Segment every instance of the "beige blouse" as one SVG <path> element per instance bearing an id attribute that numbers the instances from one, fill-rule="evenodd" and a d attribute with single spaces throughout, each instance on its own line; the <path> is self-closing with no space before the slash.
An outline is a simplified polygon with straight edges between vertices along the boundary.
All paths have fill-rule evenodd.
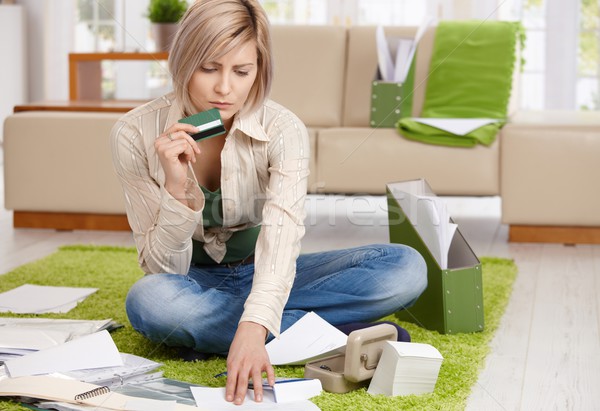
<path id="1" fill-rule="evenodd" d="M 249 115 L 235 118 L 221 154 L 221 188 L 223 203 L 223 228 L 204 228 L 202 222 L 204 196 L 190 167 L 186 190 L 189 208 L 176 200 L 164 188 L 165 176 L 154 148 L 154 140 L 167 128 L 185 116 L 172 93 L 140 106 L 124 115 L 114 126 L 111 133 L 111 146 L 114 165 L 124 191 L 127 214 L 138 252 L 140 266 L 147 273 L 188 273 L 192 254 L 192 238 L 204 242 L 204 250 L 216 261 L 221 261 L 226 251 L 226 241 L 233 231 L 261 225 L 255 251 L 255 271 L 252 288 L 240 321 L 251 321 L 263 325 L 275 336 L 279 335 L 282 312 L 289 295 L 295 276 L 296 259 L 300 251 L 300 243 L 305 231 L 304 224 L 309 157 L 309 142 L 306 128 L 294 114 L 277 103 L 267 100 L 261 109 Z"/>

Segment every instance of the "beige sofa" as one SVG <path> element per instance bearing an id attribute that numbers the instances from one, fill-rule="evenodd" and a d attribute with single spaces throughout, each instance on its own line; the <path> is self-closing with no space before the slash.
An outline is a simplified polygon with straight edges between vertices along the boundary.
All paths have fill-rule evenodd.
<path id="1" fill-rule="evenodd" d="M 563 218 L 570 210 L 558 211 L 552 201 L 547 201 L 547 193 L 557 189 L 557 182 L 535 177 L 523 179 L 536 173 L 544 173 L 545 168 L 528 169 L 527 144 L 533 144 L 532 156 L 552 148 L 546 142 L 545 117 L 537 118 L 517 113 L 516 122 L 510 121 L 490 147 L 460 148 L 429 145 L 405 139 L 393 129 L 369 128 L 370 84 L 376 70 L 375 27 L 275 26 L 273 32 L 275 75 L 272 98 L 294 111 L 309 127 L 312 149 L 311 173 L 308 190 L 313 193 L 383 194 L 387 182 L 425 177 L 437 194 L 444 195 L 502 195 L 505 222 L 510 224 L 546 226 L 562 225 L 599 226 L 598 216 L 585 217 L 587 210 L 576 220 Z M 59 228 L 117 228 L 107 222 L 115 217 L 122 224 L 123 202 L 119 185 L 113 173 L 108 145 L 108 133 L 119 113 L 82 113 L 29 112 L 13 114 L 5 121 L 5 203 L 7 208 L 15 210 L 15 225 L 19 225 L 19 218 L 32 213 L 36 225 Z M 581 165 L 576 172 L 564 164 L 578 181 L 589 182 L 587 158 L 590 150 L 600 155 L 600 118 L 592 114 L 588 120 L 566 117 L 562 134 L 555 130 L 553 139 L 572 148 L 569 160 Z M 413 115 L 418 116 L 422 106 L 430 55 L 435 31 L 431 28 L 422 39 L 417 57 Z M 570 133 L 582 131 L 587 146 L 582 152 L 570 145 Z M 596 209 L 600 209 L 600 193 L 590 189 L 583 200 Z M 538 192 L 544 192 L 545 213 L 537 213 L 531 199 Z M 389 35 L 414 36 L 415 28 L 385 28 Z M 571 195 L 572 185 L 560 190 Z M 515 111 L 516 92 L 510 110 Z M 556 163 L 549 162 L 546 167 L 557 167 Z M 65 224 L 68 219 L 80 222 Z M 555 174 L 563 175 L 554 168 Z"/>

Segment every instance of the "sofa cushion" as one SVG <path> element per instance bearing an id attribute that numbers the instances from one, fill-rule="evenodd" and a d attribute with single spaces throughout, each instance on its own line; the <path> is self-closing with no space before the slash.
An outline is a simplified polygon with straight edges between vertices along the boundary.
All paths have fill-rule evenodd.
<path id="1" fill-rule="evenodd" d="M 272 88 L 271 98 L 294 112 L 304 123 L 313 127 L 332 127 L 341 126 L 346 48 L 346 31 L 345 27 L 323 26 L 284 26 L 272 25 L 272 33 L 274 64 L 274 80 Z"/>
<path id="2" fill-rule="evenodd" d="M 520 112 L 513 116 L 502 132 L 501 165 L 502 221 L 509 224 L 566 226 L 600 226 L 600 192 L 597 188 L 600 172 L 600 113 L 596 111 L 551 111 Z"/>
<path id="3" fill-rule="evenodd" d="M 317 182 L 321 191 L 331 193 L 361 193 L 384 194 L 386 183 L 397 181 L 425 178 L 437 195 L 497 195 L 499 191 L 499 142 L 495 142 L 489 147 L 479 146 L 467 149 L 429 145 L 404 139 L 393 129 L 351 128 L 332 128 L 319 131 L 317 143 Z"/>
<path id="4" fill-rule="evenodd" d="M 109 142 L 109 135 L 113 125 L 123 113 L 98 113 L 39 111 L 29 111 L 11 115 L 5 120 L 4 129 L 5 207 L 10 210 L 30 211 L 123 214 L 125 210 L 122 190 L 113 170 Z"/>

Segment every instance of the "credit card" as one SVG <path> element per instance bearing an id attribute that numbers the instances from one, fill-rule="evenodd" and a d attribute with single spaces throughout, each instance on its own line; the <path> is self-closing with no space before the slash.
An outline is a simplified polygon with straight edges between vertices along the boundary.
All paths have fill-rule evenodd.
<path id="1" fill-rule="evenodd" d="M 197 113 L 188 117 L 179 120 L 180 123 L 185 123 L 193 125 L 198 129 L 197 133 L 191 134 L 191 137 L 198 141 L 202 139 L 213 137 L 224 134 L 226 131 L 218 109 L 216 107 L 211 109 Z"/>

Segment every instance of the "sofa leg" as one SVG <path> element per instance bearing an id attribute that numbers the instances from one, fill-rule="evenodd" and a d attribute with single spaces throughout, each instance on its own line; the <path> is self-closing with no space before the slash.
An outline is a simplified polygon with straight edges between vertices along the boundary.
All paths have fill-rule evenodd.
<path id="1" fill-rule="evenodd" d="M 122 231 L 129 231 L 130 227 L 125 215 L 111 214 L 70 213 L 46 212 L 39 212 L 19 211 L 15 210 L 13 214 L 13 226 L 16 228 L 38 228 L 62 230 L 99 230 Z"/>
<path id="2" fill-rule="evenodd" d="M 568 226 L 545 226 L 523 225 L 509 225 L 509 242 L 523 242 L 546 243 L 586 244 L 600 244 L 600 227 Z"/>

